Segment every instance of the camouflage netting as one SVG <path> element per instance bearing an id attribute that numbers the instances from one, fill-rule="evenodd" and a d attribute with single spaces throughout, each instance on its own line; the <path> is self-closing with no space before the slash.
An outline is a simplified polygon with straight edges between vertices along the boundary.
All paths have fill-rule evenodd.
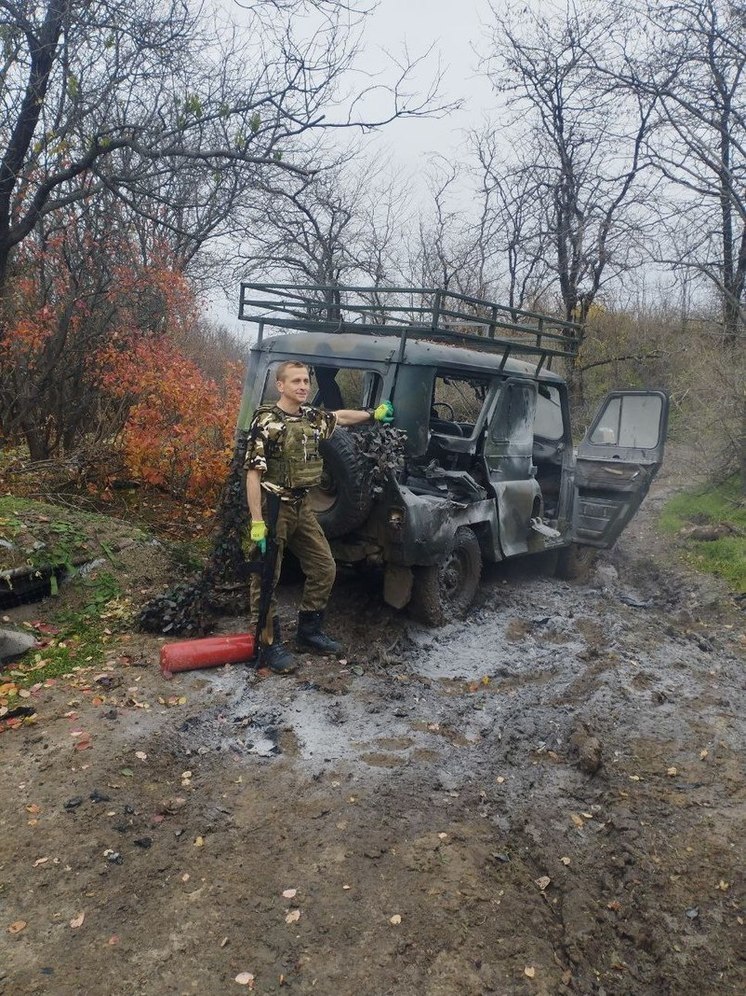
<path id="1" fill-rule="evenodd" d="M 353 438 L 360 453 L 369 461 L 371 469 L 371 483 L 373 494 L 378 495 L 382 492 L 387 479 L 398 476 L 404 468 L 405 461 L 404 452 L 404 445 L 407 437 L 406 432 L 389 425 L 372 426 L 366 425 L 355 430 Z"/>
<path id="2" fill-rule="evenodd" d="M 192 582 L 179 584 L 165 593 L 150 600 L 139 613 L 137 624 L 142 631 L 167 635 L 199 636 L 209 632 L 219 614 L 237 614 L 247 610 L 249 570 L 242 542 L 248 526 L 248 513 L 245 495 L 243 467 L 248 437 L 244 433 L 238 440 L 230 466 L 228 478 L 217 512 L 217 533 L 205 568 Z M 360 452 L 371 463 L 370 485 L 375 496 L 380 494 L 389 475 L 398 475 L 404 467 L 404 449 L 405 433 L 390 426 L 365 426 L 356 430 L 353 436 Z"/>
<path id="3" fill-rule="evenodd" d="M 216 616 L 221 612 L 247 606 L 247 564 L 242 541 L 248 525 L 248 513 L 243 484 L 243 466 L 247 443 L 247 434 L 242 434 L 238 440 L 230 466 L 228 477 L 217 512 L 217 531 L 206 566 L 192 582 L 180 584 L 148 602 L 138 616 L 138 628 L 146 632 L 191 636 L 203 635 L 212 628 Z"/>

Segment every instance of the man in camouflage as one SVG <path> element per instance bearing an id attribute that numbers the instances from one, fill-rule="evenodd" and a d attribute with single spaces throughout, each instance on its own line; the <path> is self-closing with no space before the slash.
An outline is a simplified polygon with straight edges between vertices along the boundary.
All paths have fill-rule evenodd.
<path id="1" fill-rule="evenodd" d="M 336 567 L 328 542 L 312 510 L 308 496 L 310 489 L 320 482 L 323 464 L 318 445 L 330 437 L 337 426 L 351 426 L 374 420 L 387 423 L 393 421 L 393 406 L 385 401 L 373 411 L 351 410 L 326 411 L 306 404 L 310 389 L 309 369 L 302 363 L 287 361 L 279 365 L 276 376 L 279 398 L 277 403 L 259 406 L 250 425 L 246 461 L 248 502 L 251 519 L 251 539 L 261 554 L 265 555 L 268 526 L 274 517 L 270 512 L 273 503 L 278 502 L 274 534 L 278 547 L 269 617 L 273 620 L 274 640 L 260 649 L 260 664 L 278 673 L 289 673 L 295 669 L 295 659 L 282 644 L 274 592 L 280 573 L 284 549 L 289 549 L 298 557 L 305 579 L 298 620 L 297 641 L 300 647 L 327 654 L 338 653 L 342 647 L 323 632 L 323 614 L 335 579 Z M 253 623 L 258 621 L 261 590 L 260 580 L 256 574 L 251 579 L 250 607 Z"/>

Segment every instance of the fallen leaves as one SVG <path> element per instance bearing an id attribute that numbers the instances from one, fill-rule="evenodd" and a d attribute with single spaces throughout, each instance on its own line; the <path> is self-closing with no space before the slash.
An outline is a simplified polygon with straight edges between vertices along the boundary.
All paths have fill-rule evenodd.
<path id="1" fill-rule="evenodd" d="M 480 680 L 469 683 L 467 687 L 469 692 L 475 692 L 489 685 L 490 684 L 490 680 L 489 676 L 484 675 Z"/>
<path id="2" fill-rule="evenodd" d="M 285 922 L 289 924 L 295 923 L 299 921 L 301 916 L 301 912 L 300 909 L 289 910 L 285 917 Z"/>
<path id="3" fill-rule="evenodd" d="M 237 975 L 234 981 L 239 985 L 248 987 L 248 988 L 253 990 L 255 978 L 253 974 L 248 972 L 242 972 Z"/>
<path id="4" fill-rule="evenodd" d="M 142 761 L 146 761 L 148 756 L 146 752 L 142 751 L 136 751 L 135 753 L 135 757 Z"/>
<path id="5" fill-rule="evenodd" d="M 394 914 L 389 918 L 389 922 L 393 925 L 398 926 L 402 921 L 402 917 L 398 914 Z"/>
<path id="6" fill-rule="evenodd" d="M 534 880 L 536 885 L 542 893 L 547 889 L 551 882 L 551 878 L 548 876 L 542 876 Z"/>
<path id="7" fill-rule="evenodd" d="M 295 897 L 297 893 L 297 889 L 293 888 L 290 888 L 283 891 L 282 894 L 283 898 L 290 899 Z"/>
<path id="8" fill-rule="evenodd" d="M 10 934 L 17 934 L 24 930 L 27 925 L 27 921 L 23 920 L 17 920 L 10 924 L 7 929 Z"/>
<path id="9" fill-rule="evenodd" d="M 73 929 L 77 929 L 81 927 L 85 919 L 85 913 L 86 912 L 82 911 L 73 917 L 69 922 L 69 926 Z"/>
<path id="10" fill-rule="evenodd" d="M 176 707 L 186 705 L 188 700 L 186 696 L 179 696 L 173 695 L 165 698 L 161 696 L 158 697 L 158 702 L 168 708 Z"/>
<path id="11" fill-rule="evenodd" d="M 534 966 L 526 966 L 524 969 L 524 975 L 532 980 L 536 974 L 536 970 Z"/>

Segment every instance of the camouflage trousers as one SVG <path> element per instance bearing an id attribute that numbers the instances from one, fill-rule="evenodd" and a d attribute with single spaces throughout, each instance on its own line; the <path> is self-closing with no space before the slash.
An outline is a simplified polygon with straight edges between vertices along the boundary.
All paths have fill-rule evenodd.
<path id="1" fill-rule="evenodd" d="M 290 550 L 299 560 L 305 579 L 300 607 L 300 611 L 317 611 L 325 608 L 336 576 L 336 566 L 327 540 L 310 505 L 310 500 L 308 496 L 297 502 L 280 502 L 275 533 L 278 545 L 278 552 L 274 575 L 272 597 L 269 619 L 276 614 L 275 590 L 278 582 L 285 550 Z M 258 574 L 253 574 L 250 583 L 250 618 L 253 625 L 258 622 L 261 582 Z M 263 496 L 263 507 L 266 522 L 266 500 Z"/>

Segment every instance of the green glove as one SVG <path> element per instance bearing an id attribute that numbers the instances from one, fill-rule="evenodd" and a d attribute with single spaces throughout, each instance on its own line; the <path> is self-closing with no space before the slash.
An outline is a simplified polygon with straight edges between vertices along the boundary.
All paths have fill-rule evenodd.
<path id="1" fill-rule="evenodd" d="M 262 555 L 266 555 L 266 548 L 267 528 L 265 523 L 261 520 L 251 523 L 250 537 L 252 542 L 258 546 Z"/>
<path id="2" fill-rule="evenodd" d="M 375 410 L 373 414 L 373 419 L 382 423 L 388 424 L 394 421 L 394 409 L 392 403 L 387 400 L 381 403 Z"/>

